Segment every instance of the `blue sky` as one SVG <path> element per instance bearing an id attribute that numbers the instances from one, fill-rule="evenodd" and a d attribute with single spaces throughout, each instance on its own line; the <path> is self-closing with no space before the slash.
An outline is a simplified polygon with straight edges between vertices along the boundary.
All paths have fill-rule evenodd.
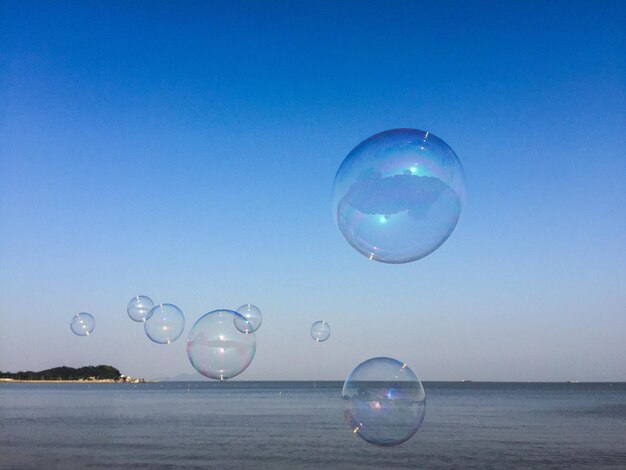
<path id="1" fill-rule="evenodd" d="M 193 322 L 205 312 L 253 302 L 265 312 L 254 361 L 241 379 L 342 379 L 361 361 L 380 354 L 403 359 L 424 380 L 626 380 L 626 211 L 626 6 L 621 2 L 499 2 L 448 2 L 3 2 L 0 6 L 0 260 L 0 370 L 39 369 L 61 365 L 111 364 L 132 375 L 160 378 L 193 371 L 185 353 L 185 338 Z M 345 242 L 333 223 L 330 198 L 334 174 L 349 150 L 374 133 L 400 126 L 428 130 L 446 141 L 457 153 L 466 171 L 467 201 L 457 229 L 440 249 L 418 262 L 388 266 L 366 260 Z M 181 339 L 170 346 L 153 345 L 125 312 L 127 301 L 137 293 L 180 306 L 188 324 Z M 90 311 L 98 322 L 93 337 L 77 338 L 68 329 L 72 314 Z M 333 334 L 328 342 L 315 345 L 308 331 L 313 320 L 330 322 Z"/>

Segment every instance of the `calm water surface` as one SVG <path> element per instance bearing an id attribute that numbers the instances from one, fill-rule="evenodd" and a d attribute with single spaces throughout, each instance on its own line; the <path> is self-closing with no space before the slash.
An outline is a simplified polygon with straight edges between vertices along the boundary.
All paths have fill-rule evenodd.
<path id="1" fill-rule="evenodd" d="M 366 443 L 353 434 L 343 418 L 340 382 L 165 382 L 148 384 L 0 384 L 0 469 L 35 468 L 218 468 L 222 469 L 331 468 L 343 469 L 438 468 L 626 468 L 626 384 L 424 383 L 427 395 L 426 418 L 420 431 L 409 442 L 394 448 L 379 448 Z"/>

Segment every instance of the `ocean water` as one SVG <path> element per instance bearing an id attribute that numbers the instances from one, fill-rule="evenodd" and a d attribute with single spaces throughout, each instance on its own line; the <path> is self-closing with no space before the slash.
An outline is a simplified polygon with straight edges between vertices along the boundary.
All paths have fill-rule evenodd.
<path id="1" fill-rule="evenodd" d="M 626 468 L 626 384 L 478 383 L 424 383 L 427 395 L 426 418 L 420 431 L 406 443 L 394 448 L 379 448 L 366 443 L 353 434 L 343 418 L 340 382 L 165 382 L 146 384 L 0 384 L 0 469 L 108 468 L 297 469 L 318 468 L 338 469 L 493 468 Z"/>

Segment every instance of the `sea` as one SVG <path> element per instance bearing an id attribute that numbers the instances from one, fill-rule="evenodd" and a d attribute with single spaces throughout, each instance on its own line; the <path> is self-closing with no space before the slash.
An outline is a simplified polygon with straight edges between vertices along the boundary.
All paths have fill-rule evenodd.
<path id="1" fill-rule="evenodd" d="M 131 384 L 97 383 L 0 383 L 0 469 L 140 468 L 147 469 L 518 469 L 626 468 L 626 383 L 526 383 L 426 382 L 426 415 L 422 426 L 414 437 L 397 447 L 376 447 L 356 436 L 345 421 L 341 396 L 342 382 L 168 382 Z"/>

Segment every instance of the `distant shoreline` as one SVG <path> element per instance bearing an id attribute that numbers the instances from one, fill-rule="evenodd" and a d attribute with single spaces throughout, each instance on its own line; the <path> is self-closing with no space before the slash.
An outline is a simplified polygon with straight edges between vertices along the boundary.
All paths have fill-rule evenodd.
<path id="1" fill-rule="evenodd" d="M 126 381 L 111 379 L 82 380 L 24 380 L 10 379 L 0 378 L 0 383 L 78 383 L 82 384 L 105 383 L 135 384 L 140 383 L 155 383 L 160 382 L 153 380 L 146 380 Z"/>
<path id="2" fill-rule="evenodd" d="M 84 380 L 31 380 L 0 378 L 0 384 L 5 383 L 73 383 L 82 384 L 105 383 L 135 384 L 142 383 L 220 383 L 257 384 L 315 383 L 321 384 L 328 383 L 343 383 L 345 380 L 240 380 L 230 380 L 221 382 L 219 381 L 206 379 L 190 380 L 174 380 L 160 379 L 154 380 L 142 379 L 124 380 L 106 379 Z M 592 382 L 580 381 L 481 381 L 455 380 L 434 381 L 426 380 L 421 383 L 431 385 L 442 384 L 477 385 L 497 385 L 501 384 L 532 385 L 557 385 L 561 384 L 572 385 L 607 384 L 607 385 L 620 384 L 626 384 L 625 380 Z"/>

